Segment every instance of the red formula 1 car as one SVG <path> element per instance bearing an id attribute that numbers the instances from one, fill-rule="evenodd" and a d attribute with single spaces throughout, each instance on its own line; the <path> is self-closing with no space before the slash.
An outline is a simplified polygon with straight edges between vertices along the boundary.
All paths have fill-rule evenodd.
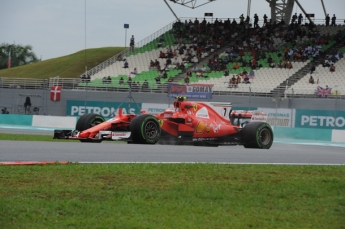
<path id="1" fill-rule="evenodd" d="M 83 142 L 100 142 L 104 140 L 120 140 L 135 144 L 184 144 L 210 146 L 229 145 L 242 145 L 247 148 L 256 148 L 269 149 L 273 142 L 273 131 L 269 124 L 263 122 L 267 119 L 267 115 L 261 112 L 247 111 L 231 111 L 231 103 L 209 103 L 185 101 L 185 98 L 179 97 L 174 103 L 174 109 L 167 109 L 162 113 L 155 115 L 146 114 L 143 110 L 140 115 L 128 114 L 123 114 L 121 109 L 115 117 L 107 121 L 101 116 L 97 114 L 86 114 L 80 117 L 76 125 L 76 130 L 54 130 L 54 138 L 65 139 L 74 139 Z"/>

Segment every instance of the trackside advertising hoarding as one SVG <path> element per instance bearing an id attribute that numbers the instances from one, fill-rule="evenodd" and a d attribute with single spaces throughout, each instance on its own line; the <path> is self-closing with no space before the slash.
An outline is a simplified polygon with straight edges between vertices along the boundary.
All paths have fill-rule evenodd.
<path id="1" fill-rule="evenodd" d="M 345 111 L 341 111 L 319 110 L 304 110 L 296 109 L 296 116 L 295 127 L 313 128 L 326 129 L 345 129 Z"/>
<path id="2" fill-rule="evenodd" d="M 184 96 L 188 98 L 189 99 L 212 99 L 212 95 L 213 93 L 212 89 L 214 85 L 212 84 L 191 84 L 183 85 L 170 83 L 169 85 L 168 83 L 168 97 Z"/>
<path id="3" fill-rule="evenodd" d="M 114 102 L 92 101 L 85 101 L 71 100 L 67 100 L 66 107 L 66 115 L 69 116 L 80 116 L 87 113 L 94 113 L 102 115 L 105 118 L 111 118 L 115 116 L 118 112 L 121 102 Z M 131 102 L 130 107 L 129 107 L 127 102 L 123 102 L 121 106 L 122 109 L 124 114 L 139 114 L 141 109 L 142 104 L 140 103 L 136 104 Z"/>
<path id="4" fill-rule="evenodd" d="M 280 108 L 280 109 L 267 108 L 263 108 L 259 107 L 258 110 L 268 114 L 268 117 L 266 122 L 272 126 L 290 127 L 294 127 L 294 121 L 293 123 L 295 113 L 295 109 L 284 109 Z"/>

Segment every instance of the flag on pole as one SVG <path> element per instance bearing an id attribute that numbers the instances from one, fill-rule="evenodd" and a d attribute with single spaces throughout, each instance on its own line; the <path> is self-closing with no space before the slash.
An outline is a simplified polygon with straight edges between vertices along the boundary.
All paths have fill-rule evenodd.
<path id="1" fill-rule="evenodd" d="M 8 57 L 7 67 L 10 68 L 11 68 L 11 52 L 9 52 Z"/>

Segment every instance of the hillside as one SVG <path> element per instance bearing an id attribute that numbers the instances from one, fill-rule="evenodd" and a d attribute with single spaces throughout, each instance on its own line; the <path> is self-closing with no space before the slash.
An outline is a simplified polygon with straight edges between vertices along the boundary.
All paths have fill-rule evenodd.
<path id="1" fill-rule="evenodd" d="M 85 70 L 85 50 L 78 51 L 79 52 L 69 55 L 56 58 L 50 59 L 35 63 L 17 67 L 12 67 L 14 68 L 0 70 L 0 77 L 27 78 L 35 78 L 46 79 L 50 77 L 59 76 L 63 78 L 76 78 L 80 76 Z M 87 63 L 88 70 L 92 68 L 120 52 L 125 49 L 122 47 L 106 47 L 102 48 L 86 49 Z"/>

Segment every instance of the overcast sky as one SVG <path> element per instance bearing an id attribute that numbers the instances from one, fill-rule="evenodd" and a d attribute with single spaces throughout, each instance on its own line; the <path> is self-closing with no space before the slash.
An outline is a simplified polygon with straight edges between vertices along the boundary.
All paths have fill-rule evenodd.
<path id="1" fill-rule="evenodd" d="M 113 46 L 125 46 L 125 33 L 124 24 L 130 24 L 127 33 L 127 43 L 128 47 L 130 35 L 134 35 L 136 43 L 172 22 L 176 19 L 163 0 L 0 0 L 0 43 L 13 43 L 23 45 L 31 45 L 38 58 L 42 56 L 42 60 L 68 55 L 87 48 L 95 48 Z M 245 16 L 247 12 L 247 0 L 218 0 L 193 10 L 168 1 L 178 17 L 203 17 L 205 12 L 213 13 L 215 18 L 238 18 L 242 12 Z M 335 13 L 338 19 L 345 18 L 345 0 L 324 0 L 326 10 L 330 15 Z M 315 13 L 316 19 L 323 19 L 324 15 L 321 0 L 298 0 L 308 13 Z M 264 0 L 252 0 L 251 18 L 256 12 L 261 20 L 264 13 L 270 17 L 269 4 Z M 301 13 L 300 9 L 295 5 L 294 13 Z M 197 2 L 205 2 L 205 0 L 200 0 Z"/>

